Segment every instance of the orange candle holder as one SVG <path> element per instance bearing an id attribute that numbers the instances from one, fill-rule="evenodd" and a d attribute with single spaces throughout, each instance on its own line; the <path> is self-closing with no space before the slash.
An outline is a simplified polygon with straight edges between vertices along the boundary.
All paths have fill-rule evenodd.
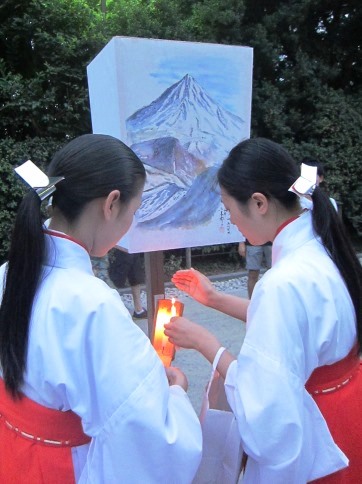
<path id="1" fill-rule="evenodd" d="M 168 324 L 172 317 L 178 316 L 182 316 L 183 312 L 184 304 L 172 298 L 173 299 L 159 299 L 157 302 L 157 307 L 155 312 L 154 327 L 153 345 L 164 365 L 168 367 L 170 366 L 175 354 L 175 345 L 169 342 L 168 337 L 164 333 L 164 324 Z"/>

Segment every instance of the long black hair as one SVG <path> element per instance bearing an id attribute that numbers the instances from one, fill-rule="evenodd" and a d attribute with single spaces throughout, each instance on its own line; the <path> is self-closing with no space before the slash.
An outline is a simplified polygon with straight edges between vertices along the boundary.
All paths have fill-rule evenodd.
<path id="1" fill-rule="evenodd" d="M 40 199 L 34 190 L 30 190 L 20 204 L 14 224 L 6 272 L 6 278 L 0 310 L 0 362 L 4 381 L 7 389 L 14 397 L 18 396 L 26 367 L 29 324 L 33 303 L 42 272 L 42 265 L 45 255 L 45 241 Z M 110 136 L 90 134 L 81 136 L 71 141 L 55 154 L 49 166 L 48 176 L 63 176 L 64 180 L 58 183 L 53 196 L 53 206 L 60 210 L 65 218 L 71 222 L 77 219 L 87 203 L 94 199 L 107 196 L 112 190 L 120 190 L 120 200 L 126 205 L 142 188 L 146 176 L 143 164 L 131 149 L 119 140 Z"/>
<path id="2" fill-rule="evenodd" d="M 263 138 L 255 138 L 243 141 L 233 148 L 219 170 L 218 175 L 219 183 L 228 194 L 242 204 L 246 203 L 254 192 L 261 192 L 269 199 L 276 199 L 287 209 L 295 208 L 298 202 L 297 195 L 287 190 L 299 177 L 299 169 L 297 164 L 291 156 L 281 145 Z M 312 217 L 314 233 L 319 236 L 328 254 L 335 264 L 345 282 L 355 309 L 357 321 L 357 331 L 360 348 L 362 348 L 362 313 L 361 309 L 362 289 L 362 268 L 352 244 L 341 220 L 325 192 L 317 185 L 312 196 L 313 204 Z"/>

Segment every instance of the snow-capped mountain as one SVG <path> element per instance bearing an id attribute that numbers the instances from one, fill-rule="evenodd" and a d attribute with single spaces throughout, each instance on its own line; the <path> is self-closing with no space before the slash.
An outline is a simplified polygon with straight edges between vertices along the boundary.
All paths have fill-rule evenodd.
<path id="1" fill-rule="evenodd" d="M 147 182 L 141 206 L 137 214 L 137 227 L 154 230 L 181 227 L 191 229 L 210 221 L 219 204 L 220 196 L 217 183 L 217 168 L 229 151 L 243 136 L 244 121 L 226 110 L 212 99 L 188 73 L 179 81 L 165 90 L 163 94 L 147 106 L 135 112 L 126 122 L 128 139 L 132 148 L 144 163 L 147 173 Z"/>
<path id="2" fill-rule="evenodd" d="M 141 206 L 137 213 L 137 226 L 152 229 L 158 229 L 166 227 L 189 226 L 191 221 L 195 222 L 195 217 L 190 216 L 190 209 L 187 210 L 187 216 L 185 216 L 184 208 L 198 199 L 195 193 L 199 190 L 206 193 L 207 199 L 213 191 L 213 187 L 216 182 L 216 177 L 212 180 L 212 168 L 205 168 L 204 164 L 185 149 L 176 138 L 166 137 L 134 144 L 132 148 L 144 164 L 147 175 L 147 180 Z M 213 204 L 206 203 L 202 213 L 198 212 L 197 221 L 210 218 L 210 205 L 213 209 Z M 209 188 L 205 189 L 207 184 Z"/>
<path id="3" fill-rule="evenodd" d="M 137 223 L 137 227 L 155 230 L 164 230 L 176 228 L 192 229 L 199 225 L 206 224 L 211 218 L 220 203 L 220 195 L 216 177 L 217 167 L 210 167 L 197 176 L 193 184 L 187 188 L 182 188 L 173 183 L 166 183 L 145 191 L 141 208 L 137 212 L 136 217 Z"/>
<path id="4" fill-rule="evenodd" d="M 190 185 L 198 174 L 205 170 L 205 164 L 190 153 L 180 143 L 176 138 L 170 137 L 148 140 L 141 143 L 136 143 L 132 145 L 132 149 L 138 156 L 144 164 L 147 172 L 147 187 L 156 185 L 157 183 L 154 179 L 160 173 L 165 178 L 169 178 L 169 174 L 179 177 L 179 184 Z"/>
<path id="5" fill-rule="evenodd" d="M 193 77 L 187 74 L 179 81 L 168 88 L 155 100 L 149 105 L 140 109 L 128 118 L 126 122 L 128 138 L 132 144 L 158 138 L 171 137 L 177 138 L 184 147 L 192 154 L 198 158 L 202 159 L 207 166 L 220 163 L 231 148 L 242 139 L 244 121 L 240 118 L 225 109 L 212 99 Z"/>

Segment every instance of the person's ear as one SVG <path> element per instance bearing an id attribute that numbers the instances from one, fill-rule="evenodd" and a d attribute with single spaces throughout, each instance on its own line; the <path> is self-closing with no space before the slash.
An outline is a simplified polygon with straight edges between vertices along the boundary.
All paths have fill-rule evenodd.
<path id="1" fill-rule="evenodd" d="M 269 202 L 267 198 L 264 194 L 257 192 L 256 192 L 252 194 L 251 199 L 253 205 L 258 213 L 263 215 L 267 212 L 269 204 Z"/>
<path id="2" fill-rule="evenodd" d="M 118 190 L 112 190 L 104 200 L 103 203 L 103 212 L 106 219 L 106 220 L 110 220 L 114 214 L 118 214 L 118 206 L 120 198 L 120 191 Z"/>

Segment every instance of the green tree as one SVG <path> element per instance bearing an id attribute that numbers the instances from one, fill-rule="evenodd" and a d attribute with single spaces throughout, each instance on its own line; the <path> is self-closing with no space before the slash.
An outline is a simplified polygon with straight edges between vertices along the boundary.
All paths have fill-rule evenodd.
<path id="1" fill-rule="evenodd" d="M 255 48 L 252 129 L 254 135 L 269 137 L 286 145 L 299 161 L 305 155 L 313 156 L 324 162 L 328 170 L 329 189 L 343 204 L 344 217 L 357 233 L 362 234 L 362 219 L 360 212 L 362 195 L 358 182 L 362 175 L 361 151 L 362 105 L 361 101 L 362 35 L 361 28 L 362 14 L 357 1 L 309 0 L 274 1 L 264 0 L 253 2 L 249 0 L 244 17 L 245 26 L 244 35 L 245 43 Z"/>
<path id="2" fill-rule="evenodd" d="M 85 67 L 103 43 L 96 29 L 99 18 L 82 0 L 31 0 L 27 2 L 19 2 L 5 0 L 0 7 L 0 72 L 1 76 L 0 89 L 0 137 L 9 136 L 16 140 L 22 140 L 27 137 L 53 137 L 65 139 L 90 130 L 90 121 Z"/>
<path id="3" fill-rule="evenodd" d="M 23 190 L 19 181 L 12 173 L 13 166 L 30 157 L 39 164 L 46 164 L 54 152 L 68 139 L 91 130 L 86 75 L 86 66 L 105 42 L 98 25 L 102 18 L 100 12 L 91 9 L 86 2 L 79 0 L 34 0 L 26 1 L 3 0 L 0 6 L 0 167 L 1 176 L 0 194 L 0 260 L 4 260 L 7 254 L 9 235 L 17 206 Z"/>

